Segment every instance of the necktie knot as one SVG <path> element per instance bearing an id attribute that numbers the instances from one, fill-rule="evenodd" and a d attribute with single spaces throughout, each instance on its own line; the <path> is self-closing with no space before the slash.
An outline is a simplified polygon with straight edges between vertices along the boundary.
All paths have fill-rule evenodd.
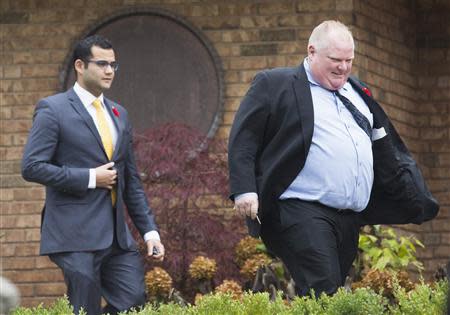
<path id="1" fill-rule="evenodd" d="M 102 107 L 101 101 L 99 99 L 95 99 L 92 103 L 92 104 L 95 108 L 96 110 L 100 110 Z"/>

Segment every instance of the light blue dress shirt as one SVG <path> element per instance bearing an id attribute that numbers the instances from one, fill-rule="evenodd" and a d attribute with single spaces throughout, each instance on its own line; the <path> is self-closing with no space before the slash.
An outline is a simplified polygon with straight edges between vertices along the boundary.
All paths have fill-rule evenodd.
<path id="1" fill-rule="evenodd" d="M 321 87 L 312 76 L 308 62 L 305 60 L 304 64 L 311 90 L 314 110 L 314 129 L 311 146 L 304 167 L 285 192 L 281 195 L 280 199 L 296 198 L 307 201 L 316 201 L 328 206 L 339 209 L 350 209 L 356 211 L 362 211 L 367 205 L 369 200 L 374 178 L 372 148 L 371 140 L 355 121 L 352 115 L 337 97 L 330 91 Z M 338 91 L 347 98 L 356 106 L 358 110 L 366 116 L 373 128 L 373 116 L 364 101 L 348 82 Z"/>

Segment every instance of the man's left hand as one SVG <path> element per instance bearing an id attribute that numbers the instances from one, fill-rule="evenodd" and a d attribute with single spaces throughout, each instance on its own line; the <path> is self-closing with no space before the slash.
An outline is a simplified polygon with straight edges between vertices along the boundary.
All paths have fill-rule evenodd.
<path id="1" fill-rule="evenodd" d="M 163 261 L 165 253 L 165 250 L 163 245 L 160 241 L 151 239 L 146 242 L 147 246 L 148 254 L 148 256 L 153 257 L 155 260 L 159 261 Z M 154 253 L 154 248 L 156 249 L 156 253 Z"/>

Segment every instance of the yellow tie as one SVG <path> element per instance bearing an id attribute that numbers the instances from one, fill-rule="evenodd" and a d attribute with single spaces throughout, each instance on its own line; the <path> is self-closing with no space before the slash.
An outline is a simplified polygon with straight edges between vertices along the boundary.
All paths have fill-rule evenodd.
<path id="1" fill-rule="evenodd" d="M 107 155 L 108 159 L 111 160 L 113 153 L 113 142 L 110 128 L 109 128 L 107 119 L 102 107 L 101 101 L 97 98 L 92 104 L 96 110 L 98 129 L 103 145 Z M 112 204 L 115 205 L 116 201 L 116 192 L 114 187 L 111 193 Z"/>

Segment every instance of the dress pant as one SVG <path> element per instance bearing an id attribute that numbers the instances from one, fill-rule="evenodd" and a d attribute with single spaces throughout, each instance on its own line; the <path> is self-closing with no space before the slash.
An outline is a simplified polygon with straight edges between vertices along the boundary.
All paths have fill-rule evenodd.
<path id="1" fill-rule="evenodd" d="M 340 211 L 336 209 L 328 207 L 316 202 L 311 202 L 294 199 L 278 200 L 279 212 L 273 211 L 274 215 L 264 220 L 261 229 L 261 237 L 267 248 L 278 256 L 284 263 L 291 274 L 296 286 L 296 293 L 301 296 L 310 295 L 311 288 L 318 297 L 323 291 L 327 294 L 332 294 L 337 291 L 338 287 L 343 285 L 357 253 L 360 226 L 359 215 L 351 210 Z"/>
<path id="2" fill-rule="evenodd" d="M 101 303 L 102 295 L 108 304 L 103 311 L 104 313 L 115 314 L 133 307 L 142 306 L 145 302 L 145 294 L 144 271 L 143 263 L 142 259 L 137 251 L 125 251 L 120 248 L 115 240 L 108 249 L 89 252 L 70 252 L 58 253 L 49 255 L 50 259 L 62 269 L 67 287 L 67 294 L 70 302 L 74 309 L 76 315 L 82 307 L 89 315 L 97 315 L 102 314 Z"/>

